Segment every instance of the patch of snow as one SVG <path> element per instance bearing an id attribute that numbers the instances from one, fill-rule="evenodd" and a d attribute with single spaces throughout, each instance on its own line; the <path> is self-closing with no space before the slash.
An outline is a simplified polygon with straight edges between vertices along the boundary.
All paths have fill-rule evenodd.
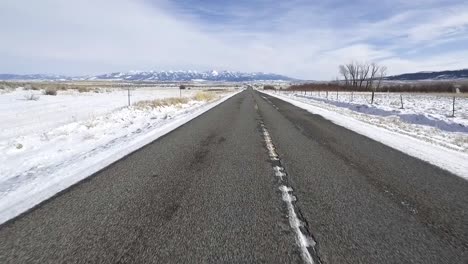
<path id="1" fill-rule="evenodd" d="M 282 167 L 276 166 L 274 167 L 275 175 L 276 176 L 280 178 L 280 180 L 283 180 L 283 177 L 286 176 L 284 172 L 283 173 L 284 169 Z"/>
<path id="2" fill-rule="evenodd" d="M 301 254 L 304 261 L 307 263 L 313 264 L 314 262 L 307 248 L 311 245 L 308 238 L 304 235 L 300 229 L 303 226 L 301 222 L 298 218 L 292 203 L 296 200 L 294 196 L 289 193 L 293 191 L 292 188 L 283 185 L 279 188 L 282 194 L 282 200 L 286 203 L 288 211 L 288 218 L 291 226 L 296 234 L 297 238 L 297 242 L 301 250 Z"/>

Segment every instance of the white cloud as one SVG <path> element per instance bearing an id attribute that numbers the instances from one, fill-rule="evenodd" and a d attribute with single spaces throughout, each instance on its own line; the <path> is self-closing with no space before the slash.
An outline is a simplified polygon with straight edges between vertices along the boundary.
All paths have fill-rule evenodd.
<path id="1" fill-rule="evenodd" d="M 415 26 L 408 31 L 409 37 L 412 40 L 420 42 L 421 41 L 429 41 L 442 38 L 451 37 L 458 35 L 467 34 L 468 20 L 468 8 L 463 8 L 463 7 L 456 10 L 448 10 L 437 15 L 430 16 L 430 20 L 423 23 Z"/>
<path id="2" fill-rule="evenodd" d="M 155 65 L 174 66 L 197 62 L 209 64 L 217 62 L 213 58 L 223 57 L 228 60 L 225 44 L 209 35 L 199 31 L 196 27 L 165 14 L 162 10 L 154 9 L 148 9 L 144 4 L 129 0 L 99 1 L 70 1 L 65 5 L 64 1 L 50 0 L 33 2 L 20 0 L 3 10 L 6 16 L 2 16 L 0 23 L 14 25 L 10 27 L 2 27 L 1 34 L 9 36 L 7 41 L 1 41 L 0 49 L 14 56 L 32 58 L 51 58 L 72 63 L 98 64 L 103 61 L 118 68 L 131 67 L 140 67 L 147 68 Z M 98 66 L 94 70 L 109 70 Z"/>
<path id="3" fill-rule="evenodd" d="M 387 59 L 380 62 L 388 66 L 389 70 L 389 74 L 398 74 L 417 71 L 432 71 L 449 70 L 453 70 L 467 68 L 466 60 L 467 56 L 466 51 L 458 51 L 425 58 L 411 59 L 413 60 L 396 57 Z"/>
<path id="4" fill-rule="evenodd" d="M 243 9 L 226 11 L 237 15 L 229 24 L 207 24 L 201 21 L 189 9 L 178 13 L 170 1 L 149 2 L 130 0 L 90 0 L 72 1 L 50 0 L 37 1 L 19 0 L 7 0 L 0 3 L 0 23 L 7 26 L 0 27 L 0 35 L 5 36 L 0 43 L 0 72 L 48 72 L 72 74 L 90 74 L 114 71 L 164 69 L 204 69 L 215 68 L 232 70 L 277 72 L 301 78 L 330 79 L 337 75 L 337 65 L 352 60 L 377 60 L 388 65 L 392 73 L 424 70 L 429 65 L 436 67 L 466 67 L 467 54 L 457 50 L 434 55 L 428 54 L 426 58 L 405 58 L 397 50 L 420 48 L 431 43 L 442 43 L 450 38 L 459 40 L 468 22 L 466 8 L 455 14 L 448 8 L 441 10 L 409 10 L 371 22 L 358 19 L 359 13 L 345 18 L 347 10 L 338 9 L 327 13 L 324 6 L 302 7 L 295 1 L 296 6 L 282 1 L 281 7 L 284 13 L 269 15 L 274 9 L 264 10 L 260 19 L 255 20 L 256 14 Z M 342 18 L 343 24 L 335 23 Z"/>

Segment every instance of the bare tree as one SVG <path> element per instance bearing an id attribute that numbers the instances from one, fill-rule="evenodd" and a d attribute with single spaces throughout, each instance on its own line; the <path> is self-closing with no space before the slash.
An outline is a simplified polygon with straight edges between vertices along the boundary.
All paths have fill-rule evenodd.
<path id="1" fill-rule="evenodd" d="M 350 74 L 348 68 L 345 66 L 344 65 L 340 65 L 339 67 L 339 71 L 340 73 L 343 77 L 345 81 L 345 86 L 348 87 L 349 85 Z"/>
<path id="2" fill-rule="evenodd" d="M 386 75 L 387 67 L 385 66 L 379 66 L 373 63 L 372 74 L 371 80 L 372 78 L 371 89 L 372 93 L 371 100 L 371 104 L 373 104 L 374 100 L 375 91 L 376 91 L 380 88 L 382 81 L 385 77 Z M 378 80 L 377 86 L 374 86 L 373 83 L 375 76 L 377 73 L 378 71 L 378 76 L 375 77 L 379 79 Z"/>
<path id="3" fill-rule="evenodd" d="M 339 65 L 339 73 L 344 79 L 346 86 L 352 86 L 353 89 L 366 90 L 372 90 L 372 98 L 371 102 L 373 103 L 374 99 L 375 91 L 377 91 L 386 75 L 387 68 L 385 66 L 381 66 L 374 62 L 373 63 L 369 63 L 353 61 L 349 63 L 344 65 Z M 375 81 L 378 81 L 376 86 Z"/>
<path id="4" fill-rule="evenodd" d="M 377 63 L 372 63 L 370 66 L 370 75 L 367 82 L 366 87 L 366 89 L 370 89 L 372 93 L 371 100 L 371 105 L 372 103 L 373 105 L 375 92 L 377 88 L 374 84 L 374 81 L 376 77 L 377 72 L 379 71 L 380 67 Z"/>
<path id="5" fill-rule="evenodd" d="M 364 63 L 353 61 L 349 63 L 344 65 L 339 65 L 339 73 L 344 79 L 346 86 L 352 86 L 352 90 L 363 89 L 367 90 L 371 90 L 372 94 L 371 103 L 372 105 L 374 101 L 375 93 L 380 87 L 384 78 L 386 77 L 387 73 L 387 67 L 381 66 L 374 62 L 370 63 Z M 377 85 L 374 84 L 377 80 Z M 365 87 L 362 86 L 365 82 Z"/>
<path id="6" fill-rule="evenodd" d="M 370 69 L 370 65 L 367 63 L 361 63 L 357 65 L 358 70 L 358 74 L 359 86 L 361 89 L 362 87 L 363 82 L 367 79 Z"/>
<path id="7" fill-rule="evenodd" d="M 381 66 L 379 70 L 378 81 L 377 89 L 379 89 L 381 85 L 383 79 L 386 77 L 387 73 L 387 67 L 385 66 Z"/>
<path id="8" fill-rule="evenodd" d="M 345 66 L 347 69 L 349 75 L 351 79 L 351 82 L 353 87 L 357 87 L 358 68 L 358 64 L 357 63 L 353 61 L 353 62 L 346 64 Z"/>
<path id="9" fill-rule="evenodd" d="M 377 63 L 373 62 L 370 66 L 370 75 L 368 79 L 367 78 L 366 88 L 374 89 L 373 88 L 373 84 L 375 80 L 377 72 L 379 71 L 380 67 Z"/>

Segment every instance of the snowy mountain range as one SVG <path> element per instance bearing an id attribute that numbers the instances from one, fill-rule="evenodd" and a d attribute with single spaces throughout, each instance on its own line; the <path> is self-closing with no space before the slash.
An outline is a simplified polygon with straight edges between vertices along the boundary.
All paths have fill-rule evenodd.
<path id="1" fill-rule="evenodd" d="M 48 74 L 29 74 L 25 75 L 11 74 L 0 74 L 0 80 L 35 80 L 58 81 L 87 80 L 131 81 L 156 82 L 176 82 L 199 81 L 236 82 L 261 81 L 300 81 L 283 75 L 258 72 L 253 73 L 226 71 L 218 71 L 214 70 L 208 71 L 188 71 L 140 71 L 116 72 L 93 76 L 71 76 Z M 468 69 L 432 72 L 421 72 L 401 74 L 401 75 L 388 76 L 385 80 L 404 81 L 435 80 L 445 80 L 468 79 Z"/>
<path id="2" fill-rule="evenodd" d="M 196 71 L 141 71 L 117 72 L 93 76 L 81 76 L 75 77 L 59 75 L 36 74 L 26 75 L 4 74 L 0 74 L 0 80 L 48 80 L 52 81 L 69 80 L 100 80 L 123 81 L 155 81 L 168 82 L 191 81 L 209 81 L 232 82 L 259 81 L 291 81 L 295 79 L 285 76 L 276 74 L 256 72 L 256 73 L 235 72 L 229 71 L 213 71 L 204 71 L 200 72 Z"/>
<path id="3" fill-rule="evenodd" d="M 464 79 L 468 79 L 468 69 L 464 69 L 460 70 L 445 71 L 429 72 L 425 72 L 409 73 L 387 77 L 386 79 L 388 80 L 407 81 L 430 80 L 445 80 Z"/>

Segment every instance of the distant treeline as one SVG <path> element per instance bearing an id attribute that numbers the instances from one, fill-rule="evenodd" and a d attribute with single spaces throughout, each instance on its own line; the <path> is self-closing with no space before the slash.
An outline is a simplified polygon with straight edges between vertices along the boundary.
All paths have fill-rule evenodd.
<path id="1" fill-rule="evenodd" d="M 432 93 L 451 93 L 456 92 L 457 88 L 460 92 L 464 93 L 468 93 L 468 84 L 457 84 L 445 82 L 428 82 L 426 83 L 396 84 L 387 85 L 383 85 L 376 91 L 383 92 L 409 92 Z M 293 85 L 285 89 L 291 91 L 355 91 L 359 92 L 370 91 L 364 87 L 347 86 L 336 83 L 309 83 L 307 84 Z M 265 89 L 273 89 L 273 87 L 269 86 Z"/>
<path id="2" fill-rule="evenodd" d="M 264 85 L 263 89 L 266 90 L 275 90 L 276 88 L 274 86 L 270 85 Z"/>

